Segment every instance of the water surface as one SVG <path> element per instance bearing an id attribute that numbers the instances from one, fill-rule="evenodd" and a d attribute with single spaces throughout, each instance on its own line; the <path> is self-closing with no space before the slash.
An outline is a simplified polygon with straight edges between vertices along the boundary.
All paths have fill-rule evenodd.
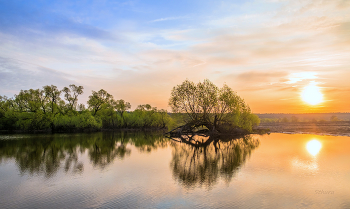
<path id="1" fill-rule="evenodd" d="M 331 136 L 274 134 L 261 136 L 253 135 L 238 139 L 224 139 L 214 140 L 207 143 L 182 143 L 168 139 L 157 133 L 115 133 L 106 133 L 37 135 L 0 135 L 0 198 L 1 208 L 177 208 L 230 208 L 234 207 L 247 208 L 350 208 L 350 137 L 339 137 Z"/>

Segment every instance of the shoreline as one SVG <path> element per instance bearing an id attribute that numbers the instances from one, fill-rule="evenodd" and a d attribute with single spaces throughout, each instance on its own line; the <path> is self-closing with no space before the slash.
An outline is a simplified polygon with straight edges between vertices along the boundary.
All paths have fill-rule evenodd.
<path id="1" fill-rule="evenodd" d="M 169 129 L 163 128 L 143 128 L 145 129 L 139 128 L 127 128 L 109 129 L 105 129 L 101 128 L 103 129 L 74 129 L 57 131 L 53 132 L 50 130 L 34 130 L 30 131 L 18 130 L 0 130 L 0 135 L 3 134 L 47 134 L 74 133 L 86 133 L 105 132 L 123 131 L 126 132 L 136 132 L 140 131 L 145 132 L 164 132 L 164 133 Z"/>
<path id="2" fill-rule="evenodd" d="M 254 129 L 257 130 L 265 130 L 269 129 L 268 133 L 274 133 L 297 134 L 311 134 L 318 135 L 341 136 L 350 136 L 350 121 L 339 121 L 333 122 L 328 121 L 324 122 L 303 122 L 269 123 L 262 123 Z"/>
<path id="3" fill-rule="evenodd" d="M 335 122 L 328 121 L 324 122 L 287 122 L 265 123 L 261 123 L 257 126 L 253 128 L 253 132 L 251 134 L 279 133 L 290 134 L 311 134 L 318 135 L 341 136 L 346 136 L 350 137 L 350 121 L 337 121 Z M 122 128 L 118 129 L 98 129 L 100 130 L 92 129 L 76 129 L 72 130 L 60 131 L 54 133 L 81 133 L 121 131 L 131 132 L 138 131 L 153 132 L 153 131 L 166 133 L 167 129 L 151 128 L 142 129 L 138 128 Z M 0 135 L 7 134 L 47 134 L 52 133 L 51 130 L 40 130 L 32 131 L 12 130 L 13 131 L 6 130 L 0 130 Z"/>

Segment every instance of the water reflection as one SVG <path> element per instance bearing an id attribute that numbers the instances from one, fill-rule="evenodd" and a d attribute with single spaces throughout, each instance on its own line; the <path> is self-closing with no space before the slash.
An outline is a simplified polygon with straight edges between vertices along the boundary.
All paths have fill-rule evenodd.
<path id="1" fill-rule="evenodd" d="M 316 156 L 319 152 L 322 147 L 322 145 L 318 140 L 314 139 L 310 141 L 309 141 L 306 146 L 306 148 L 311 155 Z"/>
<path id="2" fill-rule="evenodd" d="M 230 138 L 201 137 L 195 136 L 188 138 L 173 139 L 170 144 L 168 138 L 164 138 L 161 133 L 127 132 L 103 132 L 101 133 L 64 135 L 60 134 L 56 135 L 33 135 L 29 137 L 15 140 L 0 140 L 0 163 L 7 160 L 14 160 L 21 174 L 38 174 L 49 178 L 55 175 L 60 170 L 66 173 L 81 174 L 84 172 L 84 163 L 88 160 L 93 167 L 99 169 L 104 169 L 111 164 L 117 159 L 121 160 L 131 155 L 132 150 L 136 148 L 141 153 L 145 152 L 148 153 L 159 148 L 165 148 L 171 145 L 172 153 L 172 157 L 170 162 L 171 168 L 174 178 L 178 181 L 185 187 L 203 186 L 210 188 L 217 183 L 219 179 L 223 179 L 227 183 L 229 183 L 254 149 L 259 146 L 259 141 L 249 136 L 234 139 Z"/>
<path id="3" fill-rule="evenodd" d="M 33 138 L 29 140 L 24 137 L 15 140 L 10 137 L 5 141 L 0 139 L 0 196 L 1 208 L 175 208 L 349 208 L 350 137 L 319 136 L 302 134 L 281 134 L 273 133 L 267 136 L 252 136 L 259 139 L 261 144 L 255 139 L 244 138 L 236 140 L 224 139 L 216 140 L 204 138 L 181 140 L 177 142 L 164 139 L 162 135 L 138 133 L 94 133 L 86 134 L 52 136 L 34 135 L 28 136 Z M 306 148 L 307 142 L 315 138 L 322 143 L 322 148 L 316 156 L 311 155 Z M 20 169 L 25 172 L 24 176 L 18 175 Z M 29 177 L 30 169 L 35 174 Z M 46 175 L 51 175 L 49 179 L 42 178 Z M 53 172 L 49 169 L 56 169 L 58 164 L 58 170 Z M 63 153 L 64 159 L 59 158 Z"/>
<path id="4" fill-rule="evenodd" d="M 293 168 L 300 171 L 305 173 L 306 172 L 316 173 L 319 169 L 318 163 L 316 159 L 308 160 L 298 159 L 300 158 L 295 157 L 294 159 L 293 157 L 292 164 Z"/>
<path id="5" fill-rule="evenodd" d="M 311 156 L 308 156 L 303 158 L 299 156 L 295 156 L 292 160 L 292 167 L 295 169 L 300 171 L 304 173 L 310 173 L 315 174 L 318 172 L 319 168 L 318 161 L 316 156 L 319 152 L 321 150 L 322 146 L 321 142 L 315 139 L 314 139 L 307 142 L 305 148 L 306 146 L 306 149 Z"/>
<path id="6" fill-rule="evenodd" d="M 218 182 L 220 178 L 229 183 L 250 155 L 252 151 L 259 146 L 259 141 L 250 136 L 248 136 L 241 138 L 231 139 L 233 138 L 225 139 L 220 139 L 212 137 L 189 137 L 176 138 L 172 144 L 173 148 L 171 166 L 173 173 L 173 177 L 182 184 L 185 188 L 192 188 L 198 186 L 203 186 L 209 189 Z"/>
<path id="7" fill-rule="evenodd" d="M 34 135 L 27 138 L 16 140 L 0 140 L 0 162 L 14 159 L 15 160 L 21 174 L 29 173 L 30 175 L 37 174 L 42 174 L 48 178 L 56 174 L 62 166 L 65 173 L 81 173 L 84 169 L 84 165 L 79 158 L 83 153 L 88 152 L 89 159 L 92 165 L 97 168 L 102 169 L 112 163 L 114 159 L 123 159 L 131 154 L 131 149 L 126 145 L 131 144 L 137 148 L 142 152 L 150 152 L 160 147 L 166 146 L 168 140 L 163 138 L 162 133 L 124 132 L 118 132 L 116 133 L 109 132 L 105 133 L 82 134 L 70 135 L 50 135 L 46 136 L 40 135 L 36 136 Z"/>

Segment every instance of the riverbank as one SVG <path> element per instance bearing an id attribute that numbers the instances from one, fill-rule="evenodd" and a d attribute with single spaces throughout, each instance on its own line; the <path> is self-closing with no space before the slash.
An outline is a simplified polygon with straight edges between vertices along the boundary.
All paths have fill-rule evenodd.
<path id="1" fill-rule="evenodd" d="M 68 133 L 85 133 L 104 132 L 116 132 L 120 131 L 129 132 L 136 132 L 140 131 L 147 132 L 160 132 L 164 133 L 168 131 L 168 129 L 166 128 L 123 128 L 109 129 L 103 128 L 101 129 L 73 129 L 61 130 L 53 132 L 49 129 L 43 130 L 0 130 L 0 134 L 39 134 Z"/>
<path id="2" fill-rule="evenodd" d="M 270 134 L 271 133 L 281 133 L 300 134 L 298 133 L 305 134 L 330 135 L 335 136 L 350 136 L 350 121 L 337 121 L 335 122 L 328 121 L 324 122 L 304 122 L 272 123 L 260 123 L 260 125 L 256 127 L 256 130 L 264 130 L 269 129 Z"/>

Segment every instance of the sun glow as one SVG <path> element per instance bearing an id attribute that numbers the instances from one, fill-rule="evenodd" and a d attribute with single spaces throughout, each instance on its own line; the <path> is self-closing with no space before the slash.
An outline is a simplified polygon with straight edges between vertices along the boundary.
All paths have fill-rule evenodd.
<path id="1" fill-rule="evenodd" d="M 322 147 L 322 145 L 318 140 L 314 139 L 314 140 L 309 141 L 306 146 L 306 148 L 310 154 L 314 156 L 318 154 L 318 153 Z"/>
<path id="2" fill-rule="evenodd" d="M 301 96 L 302 100 L 311 105 L 316 105 L 322 102 L 323 102 L 323 95 L 320 90 L 320 89 L 316 84 L 315 82 L 311 82 L 309 85 L 304 88 L 301 94 Z"/>

